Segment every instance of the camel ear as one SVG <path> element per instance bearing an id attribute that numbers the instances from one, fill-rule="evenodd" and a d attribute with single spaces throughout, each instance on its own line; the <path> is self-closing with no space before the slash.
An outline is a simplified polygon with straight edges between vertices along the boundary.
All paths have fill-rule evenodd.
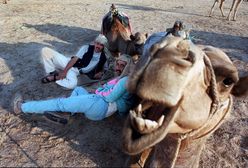
<path id="1" fill-rule="evenodd" d="M 232 88 L 232 93 L 233 95 L 238 97 L 246 95 L 248 95 L 248 76 L 243 76 L 245 77 L 240 77 L 238 83 L 234 85 L 233 90 Z"/>
<path id="2" fill-rule="evenodd" d="M 135 36 L 132 34 L 131 33 L 130 38 L 133 42 L 135 40 Z"/>

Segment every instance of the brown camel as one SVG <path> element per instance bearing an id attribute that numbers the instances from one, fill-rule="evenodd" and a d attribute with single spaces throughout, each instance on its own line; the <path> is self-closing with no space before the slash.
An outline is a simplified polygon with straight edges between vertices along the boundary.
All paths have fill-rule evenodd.
<path id="1" fill-rule="evenodd" d="M 135 109 L 131 110 L 123 129 L 123 146 L 124 152 L 132 156 L 127 164 L 132 167 L 138 166 L 143 167 L 198 167 L 200 155 L 206 140 L 221 124 L 231 111 L 233 101 L 231 94 L 235 96 L 240 96 L 247 93 L 248 75 L 240 78 L 237 70 L 227 55 L 221 50 L 211 46 L 197 46 L 187 40 L 184 40 L 179 37 L 170 36 L 153 45 L 147 55 L 141 57 L 134 70 L 131 74 L 128 83 L 128 89 L 131 93 L 135 93 L 140 100 Z"/>
<path id="2" fill-rule="evenodd" d="M 143 50 L 143 46 L 147 37 L 147 33 L 142 33 L 138 32 L 133 35 L 131 33 L 129 20 L 126 17 L 119 14 L 118 11 L 114 10 L 114 12 L 110 12 L 103 18 L 102 25 L 102 33 L 106 36 L 109 41 L 109 49 L 112 53 L 116 53 L 120 52 L 122 54 L 127 54 L 132 56 L 137 55 L 141 55 Z M 115 7 L 112 3 L 111 9 L 114 8 L 115 10 Z"/>
<path id="3" fill-rule="evenodd" d="M 240 5 L 243 0 L 233 0 L 232 5 L 230 9 L 229 13 L 227 17 L 227 20 L 230 20 L 231 13 L 233 10 L 234 9 L 233 19 L 234 21 L 236 20 L 236 16 L 238 9 Z M 225 17 L 223 10 L 223 4 L 225 0 L 215 0 L 210 12 L 209 16 L 211 17 L 212 14 L 215 6 L 218 2 L 220 2 L 220 6 L 219 6 L 222 16 Z"/>

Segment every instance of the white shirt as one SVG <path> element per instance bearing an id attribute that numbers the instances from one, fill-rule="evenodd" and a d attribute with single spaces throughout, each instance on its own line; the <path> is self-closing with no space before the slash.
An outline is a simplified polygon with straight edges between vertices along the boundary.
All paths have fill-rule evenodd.
<path id="1" fill-rule="evenodd" d="M 113 103 L 109 103 L 107 112 L 106 113 L 106 117 L 108 117 L 115 113 L 116 111 L 117 113 L 118 108 L 117 110 L 117 106 L 116 102 L 111 102 Z"/>

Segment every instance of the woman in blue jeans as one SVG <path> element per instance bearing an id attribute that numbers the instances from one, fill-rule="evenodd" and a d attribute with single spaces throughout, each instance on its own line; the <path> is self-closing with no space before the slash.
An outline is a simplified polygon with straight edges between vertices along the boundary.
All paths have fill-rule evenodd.
<path id="1" fill-rule="evenodd" d="M 43 114 L 46 112 L 51 112 L 49 113 L 58 112 L 84 113 L 86 117 L 92 120 L 101 120 L 111 115 L 117 111 L 121 114 L 127 113 L 133 104 L 134 100 L 132 95 L 128 92 L 126 88 L 127 76 L 132 66 L 132 60 L 130 56 L 126 55 L 121 55 L 116 61 L 115 70 L 118 77 L 108 82 L 101 87 L 96 90 L 94 95 L 90 93 L 82 87 L 76 87 L 73 91 L 70 97 L 64 98 L 59 98 L 47 100 L 23 102 L 22 96 L 20 94 L 16 94 L 13 101 L 13 110 L 15 114 L 26 113 L 34 113 Z"/>

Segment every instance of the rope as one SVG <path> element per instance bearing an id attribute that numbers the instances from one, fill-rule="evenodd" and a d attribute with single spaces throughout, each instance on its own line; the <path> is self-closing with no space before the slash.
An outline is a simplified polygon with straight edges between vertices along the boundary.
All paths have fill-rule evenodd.
<path id="1" fill-rule="evenodd" d="M 230 111 L 232 106 L 232 101 L 233 103 L 232 98 L 230 95 L 229 99 L 229 103 L 226 111 L 225 112 L 225 113 L 218 122 L 215 126 L 206 132 L 199 136 L 194 138 L 194 139 L 198 139 L 203 137 L 215 131 L 218 127 L 223 121 L 226 116 Z"/>
<path id="2" fill-rule="evenodd" d="M 182 139 L 181 141 L 180 137 L 178 140 L 177 138 L 177 142 L 175 154 L 173 159 L 171 165 L 172 168 L 175 166 L 177 158 L 178 158 L 180 148 L 181 144 Z"/>
<path id="3" fill-rule="evenodd" d="M 210 116 L 211 114 L 210 118 L 215 114 L 217 110 L 219 105 L 218 94 L 217 87 L 216 78 L 213 67 L 212 66 L 211 62 L 207 56 L 208 55 L 204 54 L 204 61 L 206 66 L 209 70 L 211 74 L 210 85 L 210 89 L 211 89 L 210 91 L 212 98 L 213 101 L 211 107 Z"/>
<path id="4" fill-rule="evenodd" d="M 210 95 L 213 101 L 211 105 L 211 108 L 209 116 L 207 120 L 204 125 L 197 129 L 184 134 L 179 137 L 180 140 L 186 140 L 198 139 L 214 131 L 217 127 L 224 119 L 226 115 L 230 110 L 230 107 L 232 103 L 229 103 L 229 105 L 228 109 L 222 117 L 220 121 L 211 129 L 201 135 L 198 136 L 196 135 L 198 134 L 206 127 L 209 122 L 211 122 L 212 117 L 215 115 L 218 110 L 220 106 L 220 101 L 219 103 L 218 95 L 216 79 L 215 75 L 214 70 L 210 61 L 206 54 L 204 56 L 204 61 L 206 66 L 210 72 L 211 76 L 210 83 Z M 231 97 L 229 97 L 230 101 L 232 101 Z M 194 136 L 197 136 L 197 137 L 194 138 Z"/>
<path id="5" fill-rule="evenodd" d="M 210 91 L 211 97 L 213 101 L 211 105 L 211 108 L 209 116 L 207 120 L 203 126 L 198 129 L 192 131 L 179 136 L 177 139 L 177 141 L 176 152 L 172 161 L 172 166 L 170 167 L 174 167 L 175 164 L 178 157 L 180 148 L 181 146 L 181 142 L 186 139 L 186 143 L 191 140 L 195 140 L 203 137 L 215 131 L 218 127 L 223 121 L 226 116 L 231 109 L 232 105 L 232 98 L 233 97 L 229 96 L 229 101 L 227 109 L 224 114 L 221 118 L 216 125 L 202 134 L 198 135 L 204 128 L 208 127 L 208 124 L 219 109 L 220 105 L 218 98 L 217 85 L 215 76 L 213 68 L 211 63 L 209 59 L 205 54 L 204 57 L 204 61 L 206 66 L 209 70 L 211 74 L 210 85 Z"/>

